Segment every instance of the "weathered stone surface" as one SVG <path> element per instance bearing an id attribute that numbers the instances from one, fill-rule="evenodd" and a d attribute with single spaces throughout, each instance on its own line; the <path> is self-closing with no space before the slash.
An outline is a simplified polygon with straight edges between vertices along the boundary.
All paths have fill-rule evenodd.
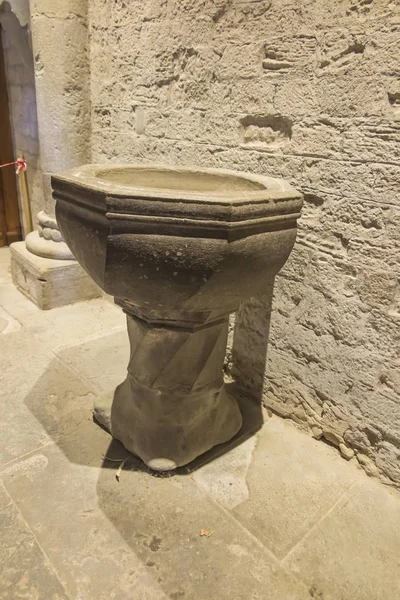
<path id="1" fill-rule="evenodd" d="M 0 480 L 0 510 L 11 505 L 12 503 L 11 497 L 10 497 L 5 488 L 2 482 Z"/>
<path id="2" fill-rule="evenodd" d="M 28 251 L 40 257 L 61 260 L 74 260 L 74 259 L 69 249 L 63 240 L 58 230 L 53 230 L 60 236 L 60 240 L 53 240 L 51 234 L 40 235 L 38 231 L 34 231 L 28 234 L 26 238 L 26 247 Z"/>
<path id="3" fill-rule="evenodd" d="M 154 326 L 128 315 L 128 330 L 131 346 L 131 359 L 128 366 L 128 375 L 125 381 L 116 388 L 111 413 L 111 433 L 117 439 L 123 442 L 124 446 L 134 454 L 140 456 L 148 466 L 155 470 L 169 470 L 188 463 L 214 446 L 228 441 L 237 433 L 242 424 L 242 417 L 235 399 L 223 389 L 222 365 L 226 349 L 227 321 L 194 332 Z M 94 413 L 96 418 L 97 412 L 95 404 Z"/>
<path id="4" fill-rule="evenodd" d="M 81 347 L 93 341 L 101 348 L 102 340 L 123 330 L 124 334 L 121 338 L 121 346 L 129 344 L 126 334 L 126 318 L 117 306 L 110 302 L 104 302 L 104 298 L 96 298 L 92 300 L 53 309 L 44 313 L 45 321 L 36 322 L 34 318 L 27 325 L 30 331 L 34 332 L 35 336 L 59 355 L 70 347 L 75 347 L 78 339 Z M 84 352 L 82 349 L 82 355 L 77 357 L 71 364 L 75 366 L 79 365 L 79 358 L 85 363 Z M 123 356 L 123 361 L 127 359 Z"/>
<path id="5" fill-rule="evenodd" d="M 10 315 L 4 310 L 0 306 L 0 335 L 6 335 L 12 332 L 20 330 L 21 324 L 17 321 Z"/>
<path id="6" fill-rule="evenodd" d="M 166 478 L 154 477 L 133 457 L 126 461 L 117 482 L 117 470 L 129 453 L 93 422 L 90 407 L 93 396 L 116 385 L 124 376 L 129 356 L 126 331 L 107 334 L 115 308 L 102 299 L 42 312 L 11 284 L 0 285 L 0 304 L 22 324 L 20 329 L 0 336 L 1 419 L 1 443 L 12 463 L 0 464 L 0 512 L 7 510 L 1 528 L 0 596 L 6 599 L 79 600 L 161 600 L 183 598 L 182 593 L 192 600 L 228 599 L 257 600 L 366 599 L 397 599 L 399 494 L 381 484 L 374 488 L 361 469 L 341 459 L 333 448 L 312 439 L 289 422 L 273 417 L 255 437 L 190 475 L 179 474 Z M 291 549 L 282 567 L 272 553 L 284 547 Z M 371 459 L 359 453 L 356 458 L 370 473 L 376 467 Z M 0 249 L 0 276 L 8 277 L 6 257 L 8 252 Z M 242 400 L 258 412 L 261 407 L 244 395 Z M 44 431 L 46 447 L 34 448 Z M 215 531 L 210 537 L 200 536 L 201 529 Z M 91 387 L 84 381 L 88 376 L 99 385 Z M 348 494 L 348 482 L 358 483 Z M 261 447 L 251 450 L 259 437 Z M 256 516 L 249 520 L 246 507 Z M 57 592 L 57 579 L 63 587 Z M 370 438 L 377 433 L 371 427 Z"/>
<path id="7" fill-rule="evenodd" d="M 106 334 L 92 340 L 89 340 L 83 343 L 73 344 L 66 348 L 60 349 L 58 357 L 76 371 L 97 390 L 100 395 L 105 394 L 108 398 L 113 396 L 115 388 L 126 376 L 126 370 L 129 360 L 130 355 L 129 348 L 129 339 L 126 330 L 125 323 L 123 330 Z"/>
<path id="8" fill-rule="evenodd" d="M 249 439 L 229 452 L 218 458 L 209 464 L 202 467 L 194 472 L 193 477 L 198 486 L 204 490 L 220 504 L 229 509 L 234 508 L 249 498 L 249 489 L 246 481 L 247 473 L 251 463 L 252 455 L 257 443 L 257 438 L 254 436 Z"/>
<path id="9" fill-rule="evenodd" d="M 35 383 L 51 362 L 51 356 L 44 350 L 43 346 L 34 339 L 25 331 L 16 331 L 0 337 L 1 368 L 0 373 L 0 402 L 2 417 L 0 424 L 0 464 L 3 465 L 50 442 L 50 438 L 26 406 L 24 400 Z M 22 356 L 29 352 L 29 368 L 26 368 L 23 380 L 20 379 Z"/>
<path id="10" fill-rule="evenodd" d="M 98 493 L 100 506 L 109 519 L 119 530 L 134 552 L 157 578 L 169 598 L 213 598 L 245 600 L 250 597 L 258 600 L 282 598 L 295 600 L 309 597 L 308 590 L 289 578 L 272 555 L 261 548 L 253 536 L 244 535 L 241 527 L 214 502 L 198 489 L 189 478 L 152 478 L 151 483 L 147 484 L 147 474 L 137 470 L 137 463 L 131 462 L 122 474 L 118 488 L 114 484 L 113 471 L 104 470 L 98 484 Z M 214 532 L 209 538 L 200 536 L 202 529 Z M 132 502 L 132 487 L 137 491 Z M 229 575 L 224 565 L 229 565 Z M 232 589 L 232 578 L 235 583 Z M 193 561 L 189 556 L 196 557 Z"/>
<path id="11" fill-rule="evenodd" d="M 157 161 L 161 163 L 232 168 L 286 178 L 305 192 L 305 206 L 299 229 L 298 243 L 276 283 L 267 361 L 260 353 L 264 331 L 269 320 L 269 304 L 263 297 L 243 308 L 243 342 L 236 336 L 237 380 L 263 396 L 264 403 L 306 427 L 318 427 L 337 443 L 342 443 L 375 459 L 381 473 L 400 485 L 399 454 L 400 429 L 398 368 L 399 328 L 399 226 L 398 193 L 400 178 L 399 145 L 400 102 L 398 45 L 400 37 L 396 4 L 363 0 L 300 2 L 246 2 L 184 1 L 131 3 L 90 1 L 92 113 L 92 161 Z M 366 435 L 371 427 L 379 430 L 379 436 Z"/>
<path id="12" fill-rule="evenodd" d="M 320 443 L 315 440 L 308 438 L 293 425 L 273 416 L 264 426 L 257 436 L 257 444 L 246 477 L 249 493 L 248 498 L 232 509 L 235 517 L 273 552 L 279 558 L 283 558 L 321 518 L 329 507 L 338 501 L 360 475 L 355 466 L 351 468 L 330 448 L 323 445 L 316 454 L 315 450 Z M 326 471 L 325 462 L 328 458 L 330 462 L 329 472 Z M 281 498 L 278 504 L 274 502 L 275 497 Z"/>
<path id="13" fill-rule="evenodd" d="M 41 546 L 46 548 L 46 554 L 58 576 L 69 598 L 107 599 L 116 594 L 123 600 L 131 600 L 133 588 L 138 598 L 145 600 L 164 600 L 165 596 L 152 574 L 131 551 L 99 507 L 96 489 L 99 468 L 109 445 L 109 435 L 98 427 L 89 419 L 60 442 L 61 449 L 53 445 L 37 454 L 9 467 L 2 474 L 5 484 L 18 508 Z M 112 481 L 117 485 L 115 472 L 111 472 Z"/>
<path id="14" fill-rule="evenodd" d="M 277 560 L 192 482 L 190 477 L 157 478 L 142 470 L 140 461 L 131 457 L 122 471 L 118 482 L 115 476 L 119 462 L 104 461 L 104 455 L 113 459 L 125 458 L 126 454 L 121 444 L 111 440 L 110 435 L 90 421 L 85 421 L 79 429 L 59 441 L 58 446 L 52 446 L 8 468 L 3 475 L 5 485 L 38 541 L 45 549 L 69 597 L 106 600 L 114 595 L 124 600 L 131 600 L 132 595 L 143 600 L 160 600 L 185 597 L 203 600 L 213 598 L 247 600 L 250 592 L 256 600 L 283 598 L 289 600 L 305 600 L 310 596 L 305 587 L 281 568 Z M 200 532 L 204 527 L 215 532 L 210 538 L 201 537 Z"/>
<path id="15" fill-rule="evenodd" d="M 295 574 L 308 573 L 304 579 L 311 588 L 315 587 L 315 593 L 312 597 L 336 600 L 347 600 L 352 597 L 362 600 L 395 598 L 399 594 L 400 584 L 400 564 L 398 558 L 400 554 L 400 497 L 396 492 L 384 489 L 375 482 L 363 479 L 346 495 L 340 501 L 326 517 L 310 532 L 304 538 L 289 555 L 284 562 Z M 346 553 L 350 547 L 354 548 L 351 557 Z M 362 542 L 358 534 L 362 531 Z M 359 541 L 354 547 L 354 539 Z"/>
<path id="16" fill-rule="evenodd" d="M 2 542 L 0 549 L 0 597 L 5 599 L 22 600 L 28 598 L 32 600 L 69 600 L 64 589 L 53 570 L 52 566 L 41 550 L 34 537 L 15 506 L 11 505 L 0 510 L 0 526 Z"/>
<path id="17" fill-rule="evenodd" d="M 37 216 L 38 226 L 37 231 L 32 232 L 27 235 L 25 241 L 27 250 L 35 255 L 58 260 L 74 260 L 73 255 L 63 240 L 55 218 L 48 215 L 43 211 L 40 211 Z"/>
<path id="18" fill-rule="evenodd" d="M 169 168 L 153 165 L 143 166 L 123 165 L 115 166 L 87 165 L 52 178 L 57 218 L 63 235 L 82 266 L 105 291 L 112 294 L 127 314 L 131 353 L 126 380 L 116 388 L 110 416 L 104 409 L 103 398 L 94 414 L 100 423 L 109 427 L 113 436 L 154 470 L 170 470 L 187 464 L 213 447 L 228 441 L 241 429 L 242 419 L 237 402 L 224 388 L 222 367 L 226 350 L 229 314 L 236 311 L 242 301 L 266 288 L 271 290 L 271 282 L 288 257 L 295 239 L 297 218 L 302 205 L 302 196 L 284 181 L 227 170 Z"/>
<path id="19" fill-rule="evenodd" d="M 41 208 L 54 217 L 54 203 L 51 196 L 50 174 L 86 162 L 90 154 L 90 124 L 89 119 L 90 101 L 87 3 L 74 0 L 59 0 L 52 2 L 45 0 L 36 0 L 30 5 L 33 49 L 35 61 L 36 92 L 40 147 L 40 159 L 43 176 L 43 203 Z M 60 39 L 69 40 L 59 52 Z"/>
<path id="20" fill-rule="evenodd" d="M 16 320 L 22 325 L 30 327 L 29 325 L 38 328 L 44 323 L 47 323 L 46 316 L 47 312 L 40 311 L 37 306 L 30 301 L 11 281 L 11 268 L 2 281 L 5 282 L 0 284 L 0 303 L 4 308 L 8 314 Z M 2 272 L 0 263 L 0 272 Z"/>
<path id="21" fill-rule="evenodd" d="M 41 308 L 46 309 L 94 297 L 94 288 L 90 282 L 84 283 L 84 276 L 77 264 L 64 266 L 66 276 L 60 276 L 63 270 L 61 264 L 46 267 L 36 261 L 37 256 L 49 259 L 74 261 L 71 252 L 63 240 L 54 218 L 54 203 L 51 196 L 50 177 L 52 173 L 88 161 L 90 154 L 90 93 L 87 3 L 75 0 L 59 1 L 36 0 L 29 5 L 29 31 L 14 26 L 10 51 L 18 58 L 22 51 L 23 64 L 16 67 L 22 71 L 21 81 L 16 81 L 14 75 L 16 68 L 9 68 L 13 119 L 14 152 L 23 152 L 26 148 L 27 170 L 33 201 L 33 215 L 38 214 L 38 230 L 27 234 L 24 257 L 14 255 L 13 281 Z M 8 9 L 21 13 L 16 1 L 11 7 L 6 3 L 5 12 L 9 25 L 18 23 L 17 17 Z M 61 53 L 59 44 L 62 39 L 67 40 Z M 26 138 L 31 141 L 27 147 Z M 32 50 L 30 44 L 32 32 Z M 21 84 L 17 89 L 15 83 Z"/>
<path id="22" fill-rule="evenodd" d="M 24 242 L 17 242 L 11 245 L 11 266 L 13 282 L 19 289 L 41 309 L 45 310 L 100 296 L 102 291 L 88 276 L 75 260 L 60 260 L 38 256 L 29 252 Z"/>
<path id="23" fill-rule="evenodd" d="M 2 360 L 2 367 L 0 377 L 0 408 L 3 416 L 0 425 L 0 465 L 3 465 L 43 446 L 76 429 L 89 413 L 93 403 L 93 388 L 60 362 L 45 346 L 32 335 L 32 331 L 23 330 L 0 336 L 0 349 Z M 26 362 L 22 357 L 29 355 L 29 368 L 25 368 L 23 380 L 18 379 L 22 364 Z"/>

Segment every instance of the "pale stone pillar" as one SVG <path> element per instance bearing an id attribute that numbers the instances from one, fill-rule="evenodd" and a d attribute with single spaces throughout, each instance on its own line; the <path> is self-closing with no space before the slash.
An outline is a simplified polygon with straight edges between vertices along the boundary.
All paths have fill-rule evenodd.
<path id="1" fill-rule="evenodd" d="M 82 271 L 60 234 L 54 214 L 54 204 L 51 193 L 50 178 L 52 174 L 89 162 L 90 158 L 90 69 L 87 20 L 87 0 L 30 0 L 30 18 L 34 59 L 41 169 L 43 178 L 43 210 L 38 213 L 38 229 L 27 236 L 25 242 L 12 246 L 12 268 L 14 283 L 43 309 L 100 295 L 99 291 Z M 63 268 L 69 277 L 61 275 Z M 48 284 L 52 290 L 46 290 L 44 284 Z M 56 274 L 54 261 L 58 262 Z"/>

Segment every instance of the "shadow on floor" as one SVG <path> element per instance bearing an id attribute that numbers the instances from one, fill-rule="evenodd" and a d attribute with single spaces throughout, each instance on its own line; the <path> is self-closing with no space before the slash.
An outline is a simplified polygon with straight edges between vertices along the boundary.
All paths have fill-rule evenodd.
<path id="1" fill-rule="evenodd" d="M 136 469 L 159 477 L 160 475 L 150 470 L 138 459 L 125 450 L 121 443 L 109 437 L 108 447 L 103 446 L 106 439 L 100 425 L 93 421 L 92 408 L 95 395 L 90 384 L 86 384 L 78 377 L 71 377 L 71 372 L 63 366 L 62 350 L 59 355 L 60 360 L 54 359 L 38 380 L 25 399 L 26 406 L 48 434 L 72 463 L 111 469 L 117 469 L 121 461 L 128 457 L 133 456 L 129 461 Z M 236 398 L 241 409 L 243 420 L 242 428 L 229 442 L 216 446 L 187 465 L 175 470 L 171 475 L 184 475 L 190 473 L 209 462 L 224 454 L 245 441 L 259 430 L 263 423 L 262 407 L 240 390 L 235 383 L 226 383 L 227 391 Z M 100 444 L 98 457 L 94 456 L 87 446 L 91 444 Z M 84 344 L 78 346 L 84 360 L 85 355 Z M 106 457 L 111 460 L 103 459 L 99 465 L 99 457 Z M 91 352 L 89 360 L 94 360 Z M 67 352 L 71 352 L 70 346 Z"/>
<path id="2" fill-rule="evenodd" d="M 199 489 L 190 477 L 150 477 L 142 471 L 141 465 L 132 457 L 123 469 L 118 484 L 108 469 L 102 469 L 97 480 L 96 491 L 99 507 L 146 569 L 169 598 L 177 600 L 215 598 L 222 600 L 256 597 L 256 591 L 265 584 L 268 590 L 270 567 L 266 563 L 262 548 L 249 537 L 237 523 Z M 202 529 L 215 532 L 209 537 L 200 535 Z M 233 580 L 235 589 L 231 589 Z"/>
<path id="3" fill-rule="evenodd" d="M 238 433 L 230 440 L 226 443 L 215 446 L 186 465 L 169 472 L 157 472 L 150 469 L 137 457 L 125 450 L 121 453 L 122 444 L 112 438 L 106 456 L 112 460 L 104 462 L 103 466 L 107 468 L 114 468 L 107 463 L 114 462 L 116 456 L 124 458 L 129 456 L 131 458 L 127 461 L 127 465 L 132 470 L 146 472 L 156 477 L 170 477 L 176 475 L 184 475 L 189 474 L 208 463 L 223 455 L 244 442 L 256 433 L 262 426 L 264 422 L 262 408 L 258 403 L 247 397 L 237 388 L 236 383 L 226 383 L 226 389 L 238 402 L 242 416 L 243 421 L 242 426 Z M 99 424 L 94 420 L 95 423 L 105 431 L 109 433 L 104 426 Z"/>
<path id="4" fill-rule="evenodd" d="M 61 350 L 58 357 L 52 361 L 25 399 L 25 404 L 71 463 L 97 468 L 95 492 L 99 508 L 133 551 L 169 598 L 218 598 L 224 600 L 232 597 L 232 590 L 228 580 L 223 574 L 229 564 L 229 578 L 234 572 L 237 597 L 248 597 L 261 586 L 270 587 L 271 572 L 262 550 L 249 536 L 243 536 L 243 530 L 197 487 L 190 475 L 195 470 L 241 444 L 259 430 L 264 422 L 260 393 L 257 401 L 250 398 L 243 381 L 227 384 L 228 392 L 236 398 L 240 406 L 243 418 L 243 427 L 230 442 L 217 446 L 188 465 L 166 475 L 152 473 L 140 460 L 126 451 L 120 442 L 114 439 L 92 420 L 93 388 L 78 377 L 72 377 Z M 240 359 L 235 373 L 244 374 L 246 344 L 252 343 L 251 336 L 241 337 L 246 328 L 243 321 L 235 333 L 234 355 Z M 90 372 L 90 365 L 99 365 L 91 343 L 76 345 L 76 350 L 86 363 L 84 370 Z M 219 534 L 209 538 L 199 535 L 202 528 L 215 531 Z M 258 333 L 256 349 L 261 347 L 260 340 L 268 341 L 264 333 Z M 126 458 L 117 480 L 117 471 Z M 91 349 L 89 353 L 84 351 L 89 344 Z M 263 360 L 265 367 L 266 345 Z"/>

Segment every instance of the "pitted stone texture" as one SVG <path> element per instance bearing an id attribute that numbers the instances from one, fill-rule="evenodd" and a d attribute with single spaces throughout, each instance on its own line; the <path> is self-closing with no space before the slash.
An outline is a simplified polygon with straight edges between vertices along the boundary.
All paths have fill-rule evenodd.
<path id="1" fill-rule="evenodd" d="M 263 297 L 242 308 L 244 338 L 235 335 L 238 381 L 263 397 L 264 403 L 307 428 L 318 428 L 331 443 L 344 444 L 378 464 L 379 472 L 400 485 L 399 340 L 399 226 L 398 193 L 400 177 L 399 143 L 400 89 L 398 82 L 398 49 L 400 33 L 395 3 L 355 0 L 305 3 L 296 0 L 248 2 L 174 0 L 165 2 L 90 1 L 92 121 L 92 161 L 137 161 L 235 168 L 283 177 L 300 185 L 306 200 L 294 253 L 275 285 L 274 314 L 269 338 L 268 361 L 261 355 L 270 308 Z M 112 55 L 118 63 L 118 72 L 110 61 Z"/>
<path id="2" fill-rule="evenodd" d="M 235 400 L 224 390 L 222 373 L 228 333 L 228 315 L 237 310 L 241 302 L 271 286 L 271 281 L 288 258 L 296 238 L 296 224 L 302 205 L 302 196 L 284 180 L 230 170 L 173 168 L 156 165 L 86 165 L 52 177 L 53 195 L 56 200 L 56 215 L 63 236 L 79 262 L 93 278 L 128 313 L 128 328 L 131 344 L 131 357 L 126 381 L 117 387 L 109 417 L 101 399 L 97 417 L 125 447 L 159 471 L 187 464 L 213 447 L 232 439 L 241 427 L 241 414 Z"/>
<path id="3" fill-rule="evenodd" d="M 2 543 L 0 553 L 1 564 L 0 593 L 1 598 L 12 598 L 16 600 L 22 600 L 27 597 L 36 599 L 45 598 L 49 600 L 69 600 L 64 588 L 58 579 L 50 563 L 44 554 L 31 531 L 16 507 L 11 505 L 0 511 L 0 525 L 2 536 Z"/>
<path id="4" fill-rule="evenodd" d="M 128 331 L 131 344 L 131 352 L 127 380 L 116 388 L 110 416 L 101 401 L 98 410 L 95 403 L 94 414 L 99 422 L 110 429 L 113 437 L 121 441 L 127 449 L 141 458 L 152 469 L 161 471 L 174 469 L 188 463 L 214 446 L 228 441 L 238 432 L 243 422 L 237 402 L 223 389 L 222 364 L 225 353 L 228 322 L 224 322 L 195 331 L 181 330 L 154 326 L 128 315 Z"/>

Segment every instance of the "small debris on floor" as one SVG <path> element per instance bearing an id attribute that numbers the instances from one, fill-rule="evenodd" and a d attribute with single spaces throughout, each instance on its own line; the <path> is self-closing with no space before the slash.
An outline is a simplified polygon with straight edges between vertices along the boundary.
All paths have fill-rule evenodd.
<path id="1" fill-rule="evenodd" d="M 211 537 L 213 535 L 214 531 L 210 530 L 202 529 L 200 531 L 200 536 L 205 537 Z"/>
<path id="2" fill-rule="evenodd" d="M 116 475 L 116 479 L 119 483 L 120 480 L 120 476 L 125 463 L 128 457 L 126 457 L 120 464 L 117 470 Z"/>

